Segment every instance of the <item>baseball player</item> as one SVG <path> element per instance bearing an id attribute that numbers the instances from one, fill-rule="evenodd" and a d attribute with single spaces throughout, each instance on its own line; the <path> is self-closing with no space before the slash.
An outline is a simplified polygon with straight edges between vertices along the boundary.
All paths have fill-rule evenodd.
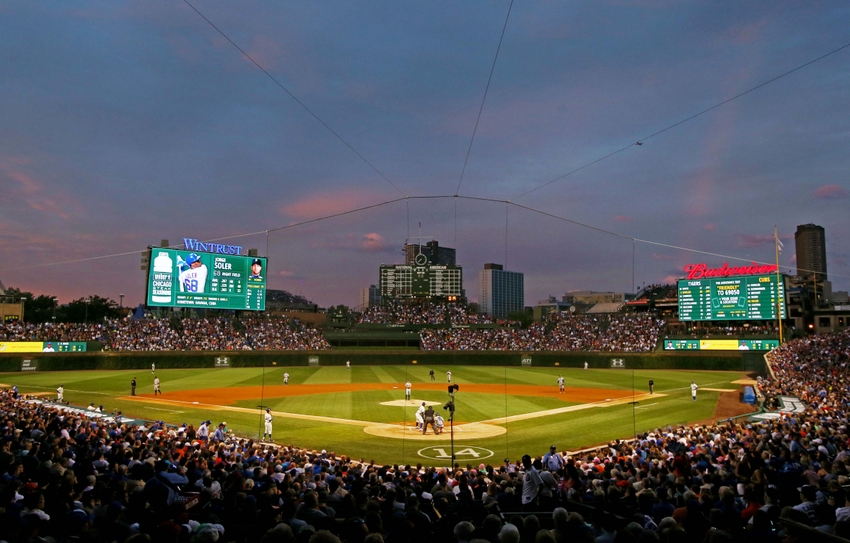
<path id="1" fill-rule="evenodd" d="M 563 377 L 559 375 L 557 382 L 558 382 L 559 390 L 560 394 L 565 392 L 565 381 Z"/>
<path id="2" fill-rule="evenodd" d="M 287 372 L 285 372 L 283 378 L 283 383 L 288 386 L 290 374 Z"/>
<path id="3" fill-rule="evenodd" d="M 405 399 L 406 401 L 410 401 L 411 397 L 411 389 L 412 385 L 410 381 L 408 380 L 405 384 Z"/>
<path id="4" fill-rule="evenodd" d="M 442 416 L 438 413 L 436 414 L 435 415 L 435 433 L 438 435 L 442 433 L 443 431 L 445 422 Z"/>
<path id="5" fill-rule="evenodd" d="M 61 383 L 57 389 L 57 402 L 63 402 L 64 400 L 64 389 L 62 384 Z"/>
<path id="6" fill-rule="evenodd" d="M 265 442 L 266 440 L 266 436 L 268 436 L 268 441 L 273 443 L 272 432 L 272 426 L 273 416 L 271 415 L 270 408 L 267 408 L 264 417 L 265 428 L 264 429 L 264 433 L 262 441 Z"/>
<path id="7" fill-rule="evenodd" d="M 449 383 L 451 383 L 452 372 L 451 371 L 447 371 L 446 374 L 448 384 Z"/>
<path id="8" fill-rule="evenodd" d="M 151 372 L 152 374 L 155 373 L 155 363 L 152 363 L 151 366 Z"/>
<path id="9" fill-rule="evenodd" d="M 697 391 L 699 387 L 698 386 L 693 380 L 690 386 L 692 394 L 692 397 L 693 401 L 696 401 Z"/>
<path id="10" fill-rule="evenodd" d="M 422 402 L 421 406 L 417 410 L 415 415 L 416 423 L 416 429 L 420 429 L 424 427 L 424 420 L 425 406 L 425 402 Z"/>
<path id="11" fill-rule="evenodd" d="M 350 367 L 350 361 L 348 360 L 347 359 L 346 364 L 347 369 L 350 369 L 351 365 Z"/>
<path id="12" fill-rule="evenodd" d="M 588 363 L 586 360 L 584 363 L 584 370 L 588 370 Z"/>
<path id="13" fill-rule="evenodd" d="M 206 266 L 202 263 L 199 254 L 192 253 L 187 256 L 185 262 L 178 254 L 178 268 L 180 271 L 178 277 L 181 292 L 198 293 L 204 293 L 208 270 Z"/>
<path id="14" fill-rule="evenodd" d="M 654 392 L 654 381 L 651 377 L 648 382 L 649 390 L 650 394 L 653 394 Z"/>
<path id="15" fill-rule="evenodd" d="M 262 261 L 256 257 L 252 262 L 251 267 L 251 274 L 248 279 L 262 279 Z"/>
<path id="16" fill-rule="evenodd" d="M 435 373 L 433 369 L 430 369 L 429 373 L 430 379 L 430 381 L 435 381 Z"/>
<path id="17" fill-rule="evenodd" d="M 153 382 L 154 388 L 154 393 L 155 395 L 159 394 L 161 395 L 162 393 L 160 389 L 160 382 L 159 378 L 155 376 L 154 383 Z"/>

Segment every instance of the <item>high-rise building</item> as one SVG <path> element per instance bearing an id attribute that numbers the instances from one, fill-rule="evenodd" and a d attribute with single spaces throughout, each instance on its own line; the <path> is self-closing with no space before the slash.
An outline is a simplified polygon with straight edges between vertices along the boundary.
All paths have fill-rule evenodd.
<path id="1" fill-rule="evenodd" d="M 445 247 L 440 247 L 438 241 L 432 240 L 423 245 L 406 243 L 404 247 L 405 259 L 405 265 L 416 265 L 416 255 L 422 254 L 426 256 L 430 265 L 451 266 L 456 266 L 456 249 Z"/>
<path id="2" fill-rule="evenodd" d="M 797 275 L 802 277 L 811 276 L 814 272 L 818 281 L 827 280 L 827 264 L 824 227 L 812 224 L 798 225 L 795 235 Z"/>
<path id="3" fill-rule="evenodd" d="M 360 289 L 357 310 L 360 311 L 364 311 L 369 308 L 379 306 L 381 301 L 380 290 L 377 285 L 370 285 L 369 287 Z"/>
<path id="4" fill-rule="evenodd" d="M 487 314 L 495 318 L 505 318 L 512 312 L 524 310 L 524 273 L 503 270 L 503 265 L 489 263 L 484 265 L 484 270 L 479 272 L 480 304 L 481 313 Z"/>

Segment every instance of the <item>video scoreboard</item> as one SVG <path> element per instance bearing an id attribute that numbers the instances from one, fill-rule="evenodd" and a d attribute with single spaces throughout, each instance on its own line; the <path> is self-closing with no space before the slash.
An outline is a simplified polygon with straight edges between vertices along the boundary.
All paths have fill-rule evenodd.
<path id="1" fill-rule="evenodd" d="M 744 320 L 777 320 L 777 309 L 782 319 L 786 317 L 784 282 L 775 275 L 751 275 L 716 278 L 686 279 L 678 280 L 678 308 L 680 321 Z"/>
<path id="2" fill-rule="evenodd" d="M 147 305 L 151 307 L 182 307 L 216 309 L 265 311 L 267 258 L 230 254 L 211 253 L 155 247 L 151 249 L 147 289 Z"/>

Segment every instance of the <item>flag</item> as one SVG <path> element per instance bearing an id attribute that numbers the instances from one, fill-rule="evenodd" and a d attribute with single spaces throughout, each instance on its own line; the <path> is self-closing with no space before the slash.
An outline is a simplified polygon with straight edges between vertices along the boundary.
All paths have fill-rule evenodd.
<path id="1" fill-rule="evenodd" d="M 783 248 L 784 246 L 780 239 L 778 238 L 778 234 L 776 237 L 776 241 L 778 249 L 779 254 L 782 254 Z"/>

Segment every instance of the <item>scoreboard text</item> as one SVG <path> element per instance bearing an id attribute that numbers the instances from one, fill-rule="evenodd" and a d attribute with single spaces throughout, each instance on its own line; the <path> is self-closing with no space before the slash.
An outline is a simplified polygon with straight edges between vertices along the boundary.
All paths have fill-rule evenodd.
<path id="1" fill-rule="evenodd" d="M 776 320 L 778 309 L 782 318 L 786 318 L 784 283 L 774 275 L 759 275 L 701 279 L 686 279 L 678 281 L 678 305 L 680 321 L 746 320 Z"/>

